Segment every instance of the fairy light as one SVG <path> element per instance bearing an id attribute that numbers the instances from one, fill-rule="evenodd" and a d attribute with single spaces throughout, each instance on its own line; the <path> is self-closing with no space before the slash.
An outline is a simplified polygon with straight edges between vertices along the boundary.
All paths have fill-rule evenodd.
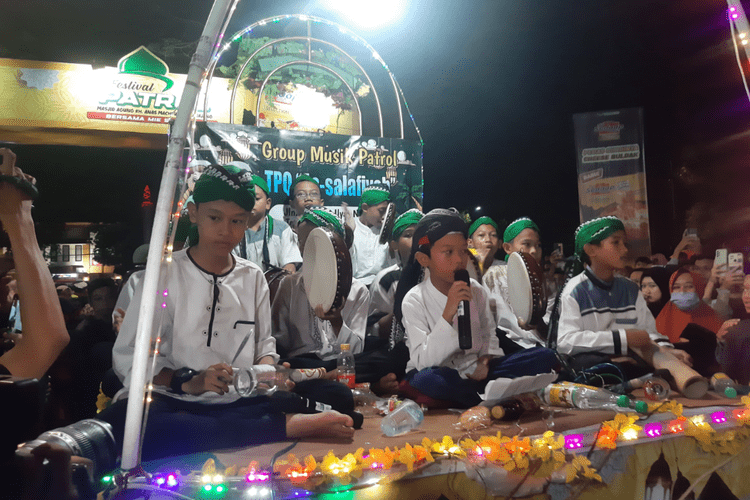
<path id="1" fill-rule="evenodd" d="M 629 428 L 623 432 L 621 437 L 625 440 L 630 441 L 634 440 L 638 438 L 638 430 L 634 428 Z"/>
<path id="2" fill-rule="evenodd" d="M 692 417 L 691 416 L 690 420 L 693 424 L 698 425 L 704 424 L 705 422 L 705 416 L 703 415 L 696 415 Z"/>
<path id="3" fill-rule="evenodd" d="M 711 419 L 713 423 L 719 424 L 727 422 L 727 420 L 726 413 L 722 411 L 718 411 L 711 414 Z"/>
<path id="4" fill-rule="evenodd" d="M 656 422 L 650 423 L 645 425 L 644 429 L 647 436 L 653 438 L 657 438 L 661 436 L 662 431 L 662 427 L 661 423 Z"/>
<path id="5" fill-rule="evenodd" d="M 684 431 L 684 420 L 676 419 L 669 422 L 668 427 L 670 431 L 671 432 L 676 434 Z"/>

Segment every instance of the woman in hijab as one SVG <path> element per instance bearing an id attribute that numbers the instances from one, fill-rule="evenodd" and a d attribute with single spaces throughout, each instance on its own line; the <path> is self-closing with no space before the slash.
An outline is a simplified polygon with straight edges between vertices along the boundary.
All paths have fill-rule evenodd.
<path id="1" fill-rule="evenodd" d="M 711 307 L 701 300 L 705 287 L 705 282 L 700 274 L 694 273 L 684 267 L 677 270 L 669 279 L 670 301 L 664 306 L 656 319 L 657 330 L 668 337 L 675 347 L 682 349 L 689 353 L 693 359 L 693 368 L 703 376 L 710 376 L 720 370 L 714 354 L 717 341 L 716 335 L 722 325 L 722 321 Z"/>
<path id="2" fill-rule="evenodd" d="M 654 318 L 657 318 L 663 307 L 670 302 L 671 297 L 669 283 L 671 273 L 663 267 L 654 267 L 643 269 L 640 281 L 640 289 Z"/>

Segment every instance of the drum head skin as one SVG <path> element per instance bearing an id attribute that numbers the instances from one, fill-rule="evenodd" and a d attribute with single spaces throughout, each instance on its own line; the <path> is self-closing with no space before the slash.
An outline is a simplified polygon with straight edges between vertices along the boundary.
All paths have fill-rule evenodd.
<path id="1" fill-rule="evenodd" d="M 509 256 L 507 273 L 510 305 L 520 322 L 534 326 L 542 320 L 546 309 L 546 298 L 543 285 L 543 272 L 534 258 L 530 254 L 515 252 Z"/>
<path id="2" fill-rule="evenodd" d="M 339 308 L 351 289 L 352 277 L 352 266 L 348 250 L 342 238 L 327 228 L 317 227 L 310 232 L 305 244 L 302 269 L 304 286 L 308 301 L 314 310 L 319 306 L 327 312 L 334 308 Z"/>
<path id="3" fill-rule="evenodd" d="M 381 227 L 381 231 L 379 237 L 379 243 L 382 244 L 388 243 L 391 238 L 392 233 L 395 222 L 396 216 L 396 211 L 394 203 L 389 203 L 387 207 L 386 212 L 383 219 L 383 223 Z"/>

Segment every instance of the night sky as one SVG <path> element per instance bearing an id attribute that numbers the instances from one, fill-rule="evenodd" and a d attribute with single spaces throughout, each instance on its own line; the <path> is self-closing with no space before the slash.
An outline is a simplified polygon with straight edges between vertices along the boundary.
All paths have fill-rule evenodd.
<path id="1" fill-rule="evenodd" d="M 241 1 L 227 34 L 270 15 L 303 12 L 349 25 L 375 47 L 397 77 L 424 138 L 425 207 L 450 206 L 468 210 L 480 204 L 488 215 L 509 221 L 527 214 L 540 225 L 546 252 L 556 240 L 572 246 L 572 233 L 579 223 L 572 113 L 643 106 L 645 119 L 645 153 L 654 251 L 669 252 L 685 226 L 685 210 L 698 200 L 735 207 L 748 205 L 748 138 L 729 140 L 748 129 L 749 108 L 732 47 L 725 2 L 708 0 L 576 0 L 408 1 L 400 19 L 381 31 L 364 31 L 313 2 Z M 133 1 L 3 1 L 0 22 L 0 57 L 114 65 L 121 56 L 140 46 L 170 38 L 191 42 L 198 39 L 211 2 Z M 137 222 L 141 191 L 147 183 L 156 193 L 165 152 L 13 144 L 21 166 L 37 177 L 46 194 L 36 205 L 37 221 Z M 189 57 L 159 54 L 175 73 L 185 73 Z"/>

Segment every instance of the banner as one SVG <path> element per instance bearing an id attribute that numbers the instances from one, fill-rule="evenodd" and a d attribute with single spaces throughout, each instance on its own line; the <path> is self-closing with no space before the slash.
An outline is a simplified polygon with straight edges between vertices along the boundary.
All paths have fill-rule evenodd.
<path id="1" fill-rule="evenodd" d="M 267 181 L 272 199 L 272 215 L 283 218 L 288 222 L 294 222 L 300 214 L 296 214 L 286 205 L 294 179 L 301 174 L 308 174 L 317 180 L 325 206 L 340 212 L 342 201 L 356 211 L 361 193 L 369 185 L 380 185 L 388 187 L 399 214 L 422 203 L 423 189 L 422 164 L 422 146 L 418 141 L 362 136 L 351 136 L 327 133 L 301 132 L 239 125 L 199 122 L 196 127 L 195 137 L 197 158 L 214 163 L 225 164 L 235 161 L 243 162 Z"/>
<path id="2" fill-rule="evenodd" d="M 625 224 L 631 259 L 651 255 L 651 249 L 643 143 L 643 112 L 641 107 L 613 111 L 573 114 L 577 159 L 580 219 L 582 223 L 599 217 L 615 215 Z"/>
<path id="3" fill-rule="evenodd" d="M 90 65 L 5 59 L 0 58 L 0 129 L 5 140 L 26 143 L 66 143 L 80 145 L 97 145 L 127 147 L 165 147 L 170 119 L 175 116 L 187 75 L 169 73 L 169 69 L 164 62 L 143 46 L 119 59 L 118 68 L 108 67 L 94 68 Z M 209 90 L 207 121 L 229 121 L 229 109 L 231 98 L 230 80 L 216 77 Z M 241 117 L 246 104 L 245 98 L 250 93 L 242 90 L 235 101 L 235 112 Z M 197 114 L 202 117 L 206 90 L 202 89 Z"/>

